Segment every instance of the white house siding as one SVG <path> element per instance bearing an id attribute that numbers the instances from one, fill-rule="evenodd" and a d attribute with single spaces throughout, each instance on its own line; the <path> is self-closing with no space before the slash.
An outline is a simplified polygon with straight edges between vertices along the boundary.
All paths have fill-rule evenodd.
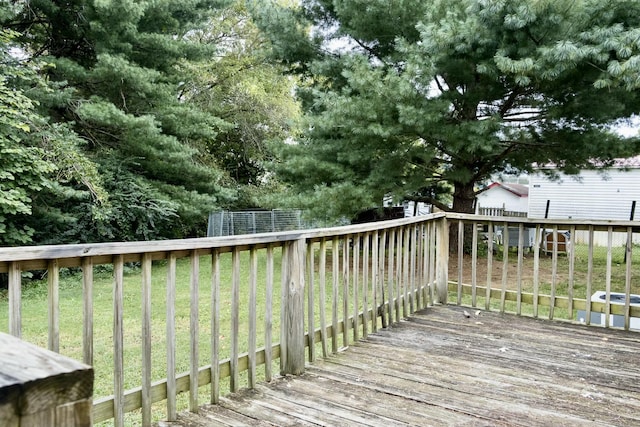
<path id="1" fill-rule="evenodd" d="M 632 202 L 636 201 L 640 205 L 640 169 L 634 169 L 626 171 L 618 169 L 611 169 L 603 174 L 596 171 L 582 171 L 577 177 L 562 175 L 559 182 L 551 181 L 547 178 L 538 174 L 531 176 L 529 191 L 529 218 L 544 219 L 547 200 L 550 200 L 548 219 L 591 219 L 614 220 L 629 220 Z M 636 206 L 635 219 L 640 219 L 640 206 Z"/>
<path id="2" fill-rule="evenodd" d="M 416 202 L 412 201 L 407 201 L 403 203 L 405 217 L 410 217 L 423 215 L 427 215 L 431 213 L 431 205 L 427 204 L 423 202 L 417 202 L 417 208 L 416 206 Z"/>
<path id="3" fill-rule="evenodd" d="M 476 210 L 477 213 L 480 207 L 493 208 L 503 208 L 508 211 L 527 212 L 528 206 L 527 197 L 521 197 L 501 187 L 497 186 L 480 193 L 477 197 Z"/>
<path id="4" fill-rule="evenodd" d="M 612 232 L 612 248 L 625 248 L 628 234 L 620 232 Z M 594 231 L 594 246 L 608 246 L 608 233 L 604 231 Z M 584 230 L 576 230 L 574 241 L 578 244 L 588 244 L 588 231 Z M 640 234 L 634 233 L 632 236 L 632 244 L 640 244 Z"/>
<path id="5" fill-rule="evenodd" d="M 635 220 L 640 220 L 640 168 L 627 170 L 610 169 L 605 172 L 591 171 L 583 171 L 577 176 L 571 176 L 561 175 L 560 181 L 552 181 L 545 177 L 537 174 L 531 176 L 529 190 L 529 218 L 544 219 L 546 206 L 549 200 L 548 219 L 590 219 L 613 220 L 629 220 L 633 201 L 636 201 Z M 607 232 L 596 232 L 594 236 L 596 245 L 607 245 Z M 626 235 L 622 233 L 614 233 L 614 246 L 626 242 Z M 576 243 L 587 243 L 587 232 L 577 232 L 575 238 Z M 640 236 L 634 235 L 634 243 L 640 241 Z"/>

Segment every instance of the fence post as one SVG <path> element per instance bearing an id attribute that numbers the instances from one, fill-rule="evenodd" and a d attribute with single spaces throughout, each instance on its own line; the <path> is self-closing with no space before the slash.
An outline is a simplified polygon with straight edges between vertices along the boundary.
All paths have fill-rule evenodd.
<path id="1" fill-rule="evenodd" d="M 448 286 L 448 272 L 449 250 L 449 225 L 445 216 L 439 222 L 436 235 L 436 281 L 435 286 L 436 290 L 434 299 L 436 304 L 447 304 Z"/>
<path id="2" fill-rule="evenodd" d="M 286 252 L 282 267 L 282 273 L 285 279 L 283 282 L 284 288 L 282 293 L 283 299 L 281 306 L 283 311 L 281 329 L 281 359 L 282 375 L 299 375 L 304 373 L 305 361 L 304 317 L 305 265 L 306 238 L 301 238 L 287 244 Z"/>

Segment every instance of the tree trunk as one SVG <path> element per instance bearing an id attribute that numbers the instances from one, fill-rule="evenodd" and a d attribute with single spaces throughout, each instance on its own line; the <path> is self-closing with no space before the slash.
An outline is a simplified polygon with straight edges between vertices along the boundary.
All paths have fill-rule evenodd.
<path id="1" fill-rule="evenodd" d="M 475 199 L 474 182 L 469 183 L 455 183 L 453 198 L 453 211 L 459 213 L 464 213 L 471 214 L 475 213 Z M 450 235 L 450 253 L 457 253 L 458 249 L 458 223 L 452 221 L 450 224 L 449 237 Z M 464 228 L 464 241 L 463 248 L 465 253 L 471 253 L 472 237 L 472 224 L 466 224 Z"/>
<path id="2" fill-rule="evenodd" d="M 463 183 L 455 183 L 453 197 L 453 212 L 462 213 L 474 213 L 475 209 L 475 197 L 474 182 L 462 184 Z"/>

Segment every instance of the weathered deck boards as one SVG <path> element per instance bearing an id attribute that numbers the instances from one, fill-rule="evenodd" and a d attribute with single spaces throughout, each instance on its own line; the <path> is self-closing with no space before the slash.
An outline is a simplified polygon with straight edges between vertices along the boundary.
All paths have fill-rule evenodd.
<path id="1" fill-rule="evenodd" d="M 419 313 L 389 329 L 381 330 L 336 356 L 307 367 L 307 372 L 299 377 L 282 378 L 221 400 L 221 405 L 202 407 L 199 415 L 182 412 L 176 425 L 189 426 L 288 426 L 397 426 L 401 425 L 528 426 L 640 426 L 640 334 L 543 321 L 485 312 L 466 318 L 460 307 L 435 307 Z"/>

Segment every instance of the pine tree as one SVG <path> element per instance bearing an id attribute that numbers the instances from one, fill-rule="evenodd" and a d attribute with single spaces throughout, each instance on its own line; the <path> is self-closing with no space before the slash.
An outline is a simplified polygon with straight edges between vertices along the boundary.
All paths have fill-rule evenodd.
<path id="1" fill-rule="evenodd" d="M 209 58 L 215 53 L 214 47 L 189 39 L 189 34 L 208 23 L 208 18 L 227 2 L 208 0 L 142 2 L 131 0 L 96 1 L 72 0 L 64 3 L 41 0 L 16 4 L 14 14 L 2 14 L 3 25 L 20 33 L 28 57 L 50 63 L 46 77 L 58 89 L 54 92 L 35 92 L 29 95 L 39 102 L 39 113 L 56 123 L 67 126 L 85 141 L 85 154 L 96 163 L 109 197 L 102 206 L 93 199 L 77 194 L 64 198 L 54 192 L 42 195 L 42 205 L 59 214 L 59 222 L 42 224 L 41 242 L 53 236 L 69 241 L 181 237 L 203 233 L 207 212 L 235 199 L 235 189 L 224 183 L 224 171 L 208 162 L 200 148 L 229 125 L 226 121 L 184 100 L 184 89 L 192 76 L 184 73 L 185 65 Z"/>
<path id="2" fill-rule="evenodd" d="M 553 163 L 566 172 L 609 164 L 613 158 L 640 153 L 639 139 L 622 139 L 611 127 L 639 111 L 640 65 L 640 1 L 592 0 L 433 0 L 358 0 L 352 1 L 308 0 L 299 8 L 280 8 L 276 2 L 263 3 L 256 14 L 262 28 L 272 37 L 277 58 L 305 76 L 299 97 L 304 103 L 309 132 L 297 144 L 283 147 L 286 160 L 278 172 L 290 185 L 294 204 L 305 205 L 335 217 L 380 204 L 384 196 L 424 201 L 459 212 L 472 212 L 477 185 L 497 173 L 531 171 L 535 164 Z M 276 31 L 286 25 L 289 31 Z M 447 194 L 453 197 L 449 206 Z"/>

